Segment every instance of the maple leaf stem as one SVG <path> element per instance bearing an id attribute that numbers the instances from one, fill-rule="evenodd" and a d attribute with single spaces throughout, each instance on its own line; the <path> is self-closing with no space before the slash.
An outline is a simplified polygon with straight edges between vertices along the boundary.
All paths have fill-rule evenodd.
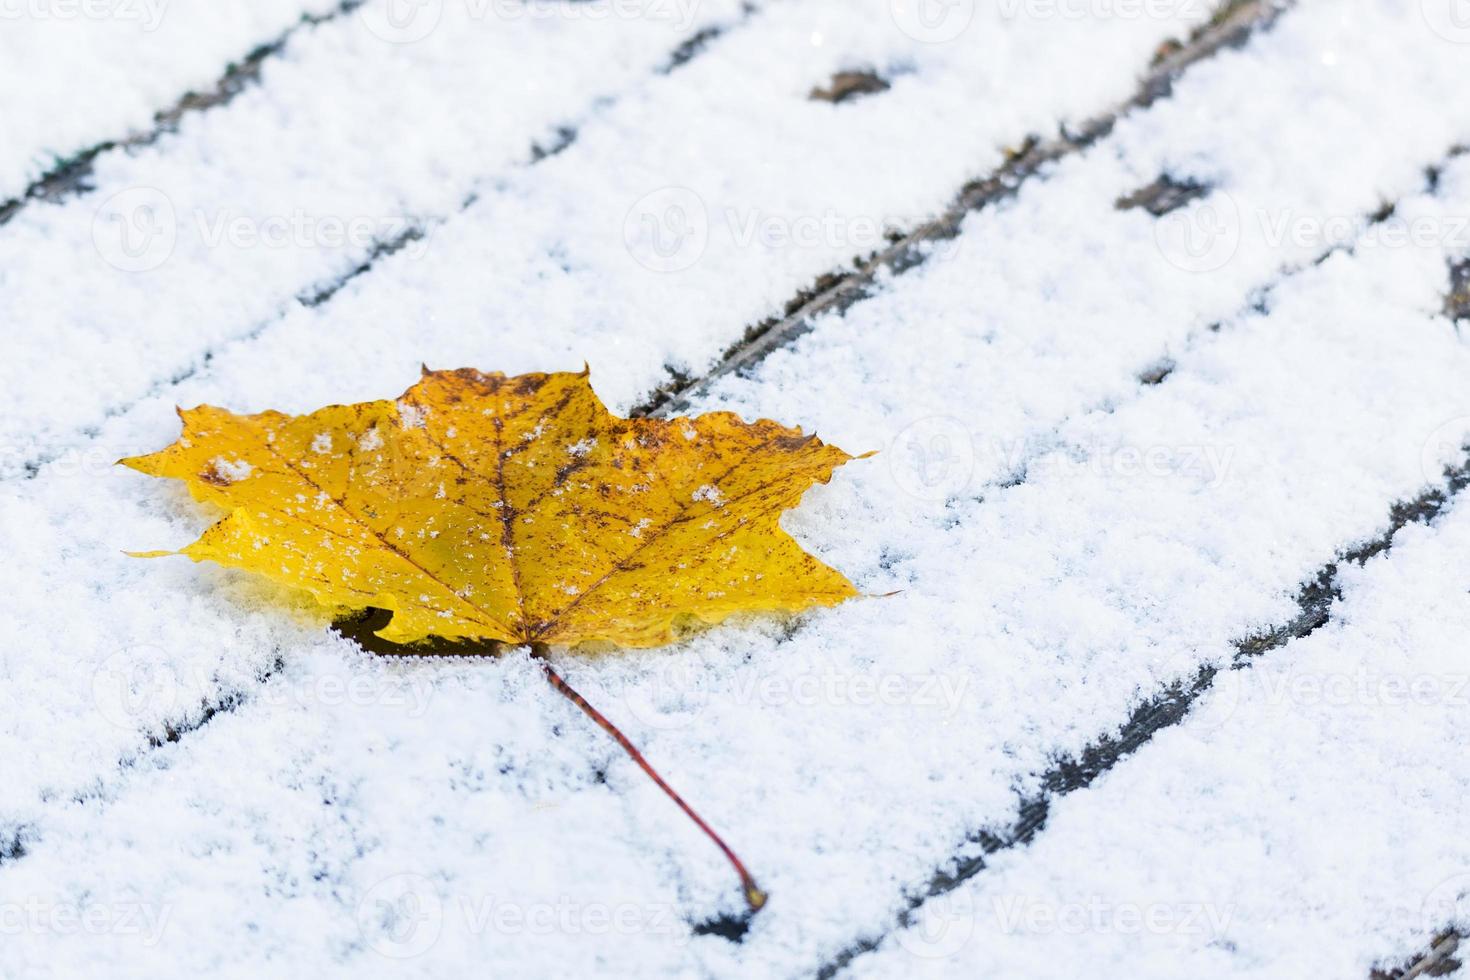
<path id="1" fill-rule="evenodd" d="M 767 901 L 768 894 L 760 888 L 737 855 L 697 812 L 664 780 L 626 736 L 557 673 L 548 660 L 549 648 L 544 644 L 531 644 L 532 654 L 538 661 L 551 686 L 573 703 L 618 743 L 627 754 L 652 780 L 721 850 L 740 878 L 747 902 L 752 912 L 759 911 Z"/>

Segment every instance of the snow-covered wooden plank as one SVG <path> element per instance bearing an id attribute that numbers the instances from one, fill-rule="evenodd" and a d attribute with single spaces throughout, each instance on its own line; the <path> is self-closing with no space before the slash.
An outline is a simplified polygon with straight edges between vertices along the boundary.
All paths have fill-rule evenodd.
<path id="1" fill-rule="evenodd" d="M 1056 20 L 977 11 L 974 23 L 947 43 L 929 43 L 899 29 L 885 0 L 803 0 L 772 5 L 674 71 L 634 86 L 579 127 L 577 143 L 526 172 L 509 170 L 529 113 L 544 127 L 548 105 L 574 117 L 585 95 L 624 49 L 615 31 L 667 44 L 674 33 L 666 22 L 540 18 L 491 29 L 474 22 L 392 50 L 363 31 L 316 32 L 320 57 L 274 63 L 265 85 L 134 160 L 99 160 L 96 198 L 20 216 L 0 231 L 0 300 L 10 311 L 17 353 L 0 364 L 0 385 L 16 394 L 0 426 L 0 442 L 16 450 L 10 471 L 86 439 L 86 430 L 211 359 L 229 342 L 250 343 L 260 333 L 294 334 L 322 314 L 341 324 L 363 313 L 312 312 L 295 299 L 335 291 L 381 243 L 398 241 L 407 226 L 423 236 L 395 255 L 397 272 L 378 288 L 393 298 L 365 303 L 407 337 L 404 324 L 435 320 L 478 342 L 526 316 L 576 316 L 579 330 L 565 334 L 567 358 L 583 358 L 589 332 L 651 338 L 627 349 L 626 385 L 651 388 L 669 378 L 666 366 L 700 366 L 822 274 L 884 245 L 888 227 L 906 228 L 944 208 L 958 186 L 1002 162 L 1006 146 L 1126 98 L 1158 45 L 1206 16 L 1188 3 L 1161 17 Z M 810 90 L 846 67 L 872 63 L 894 79 L 889 91 L 837 105 L 808 98 Z M 59 406 L 23 382 L 37 371 L 37 350 L 67 344 L 77 395 Z M 136 271 L 111 268 L 99 257 L 94 234 L 119 235 L 118 219 L 143 214 L 176 216 L 135 260 L 105 236 L 103 254 Z M 237 220 L 256 233 L 300 213 L 308 230 L 270 248 L 230 232 Z M 367 223 L 371 240 L 338 247 L 313 231 L 326 217 Z M 1012 65 L 1067 63 L 1046 85 L 1015 86 Z M 557 293 L 521 308 L 505 304 L 510 281 Z M 263 155 L 258 148 L 284 113 L 294 135 Z M 496 99 L 509 69 L 536 96 Z M 716 21 L 727 3 L 698 5 L 699 16 Z M 379 134 L 390 124 L 403 133 L 387 152 Z M 411 137 L 421 117 L 432 140 Z M 658 319 L 659 330 L 629 329 Z M 540 81 L 555 65 L 556 85 Z"/>
<path id="2" fill-rule="evenodd" d="M 5 110 L 0 116 L 0 224 L 23 199 L 41 197 L 72 178 L 72 172 L 107 147 L 142 138 L 187 104 L 186 91 L 204 92 L 231 84 L 231 64 L 249 66 L 292 34 L 320 20 L 344 16 L 357 2 L 332 0 L 97 0 L 73 3 L 14 0 L 0 14 L 0 91 L 7 93 Z"/>
<path id="3" fill-rule="evenodd" d="M 932 976 L 1075 976 L 1082 972 L 1139 977 L 1236 976 L 1406 977 L 1444 960 L 1458 943 L 1451 929 L 1470 930 L 1470 841 L 1464 833 L 1464 801 L 1470 793 L 1470 773 L 1463 761 L 1470 744 L 1470 667 L 1463 640 L 1470 627 L 1470 500 L 1460 499 L 1432 525 L 1413 523 L 1397 534 L 1390 551 L 1344 570 L 1341 595 L 1325 627 L 1240 670 L 1225 671 L 1191 714 L 1087 791 L 1055 804 L 1046 832 L 1028 849 L 1007 853 L 962 890 L 918 909 L 913 926 L 852 966 L 851 977 L 912 976 L 918 966 Z M 1432 947 L 1431 956 L 1416 965 L 1412 950 Z"/>
<path id="4" fill-rule="evenodd" d="M 1296 584 L 1342 544 L 1372 534 L 1390 502 L 1428 482 L 1419 451 L 1454 402 L 1466 355 L 1441 318 L 1449 244 L 1338 256 L 1275 290 L 1271 316 L 1230 323 L 1184 350 L 1189 328 L 1229 316 L 1254 281 L 1315 247 L 1244 248 L 1217 285 L 1162 268 L 1151 215 L 1111 205 L 1197 145 L 1220 154 L 1248 213 L 1354 213 L 1417 183 L 1419 164 L 1363 148 L 1364 169 L 1275 198 L 1253 168 L 1265 145 L 1341 155 L 1332 115 L 1283 144 L 1277 116 L 1263 108 L 1231 117 L 1232 133 L 1174 127 L 1177 120 L 1227 111 L 1254 78 L 1277 105 L 1342 101 L 1347 115 L 1389 128 L 1403 100 L 1346 72 L 1321 78 L 1266 70 L 1331 37 L 1338 64 L 1390 65 L 1411 57 L 1452 79 L 1460 63 L 1416 47 L 1387 3 L 1381 21 L 1340 24 L 1322 7 L 1297 12 L 1192 93 L 1185 87 L 1068 171 L 971 223 L 963 242 L 1021 213 L 1053 231 L 1015 244 L 1053 272 L 1088 272 L 1070 293 L 1056 282 L 985 295 L 991 312 L 974 310 L 977 277 L 1004 255 L 988 247 L 923 267 L 764 363 L 751 381 L 727 380 L 697 407 L 731 405 L 810 422 L 841 443 L 894 449 L 814 495 L 792 525 L 873 592 L 906 585 L 904 596 L 815 616 L 790 635 L 767 623 L 718 630 L 677 651 L 566 665 L 730 833 L 778 894 L 741 946 L 690 934 L 687 916 L 732 903 L 724 868 L 617 756 L 547 691 L 525 660 L 405 666 L 355 656 L 311 627 L 237 609 L 264 592 L 231 576 L 193 567 L 136 573 L 97 545 L 122 526 L 131 534 L 187 533 L 188 507 L 142 519 L 129 500 L 36 547 L 73 554 L 67 600 L 88 609 L 90 581 L 137 593 L 135 605 L 109 597 L 111 643 L 124 616 L 140 638 L 160 619 L 177 625 L 147 656 L 179 674 L 131 723 L 152 726 L 216 682 L 248 687 L 255 668 L 272 675 L 246 702 L 175 745 L 136 760 L 141 773 L 102 776 L 82 802 L 31 808 L 30 853 L 0 872 L 0 884 L 59 902 L 146 901 L 181 893 L 173 929 L 236 964 L 261 952 L 223 941 L 233 922 L 258 922 L 296 963 L 374 971 L 431 933 L 388 931 L 379 913 L 437 900 L 438 929 L 414 966 L 601 968 L 809 969 L 871 928 L 885 928 L 906 884 L 921 882 L 973 829 L 1006 821 L 1016 805 L 1012 789 L 1119 721 L 1140 695 L 1231 652 L 1233 639 L 1291 613 Z M 1028 442 L 1026 481 L 1006 490 L 1013 469 L 987 462 L 973 485 L 925 484 L 900 430 L 936 403 L 993 437 Z M 78 511 L 58 478 L 12 504 L 11 525 L 42 537 Z M 246 352 L 188 390 L 259 380 L 270 363 L 283 390 L 310 384 L 309 365 Z M 1452 120 L 1403 119 L 1412 153 L 1431 160 L 1457 135 Z M 512 912 L 573 907 L 573 935 L 483 917 L 508 902 Z M 1050 399 L 1019 416 L 1002 412 L 1010 372 L 1030 372 Z M 161 405 L 155 416 L 118 419 L 101 434 L 109 447 L 167 426 Z M 103 940 L 140 973 L 182 950 Z M 1137 385 L 1133 373 L 1176 337 L 1175 369 L 1160 385 Z M 39 937 L 4 952 L 23 964 L 76 955 Z M 1100 224 L 1075 252 L 1037 253 L 1033 240 L 1060 249 L 1080 212 Z M 44 685 L 45 659 L 15 660 L 55 705 L 69 690 Z M 1094 329 L 1101 338 L 1087 357 L 1045 365 Z M 615 946 L 589 915 L 627 914 Z M 1224 473 L 1203 469 L 1209 447 L 1236 448 Z M 898 678 L 899 703 L 875 702 L 876 678 Z M 101 672 L 105 686 L 147 660 L 140 653 Z M 1133 319 L 1102 305 L 1103 283 L 1133 306 Z M 1130 451 L 1172 448 L 1156 474 Z M 1155 348 L 1108 349 L 1149 328 Z M 69 657 L 108 647 L 76 634 Z M 22 601 L 49 584 L 16 582 Z M 53 748 L 48 778 L 69 770 Z M 371 371 L 369 344 L 352 364 Z M 1064 426 L 1068 414 L 1111 405 Z M 1405 202 L 1406 218 L 1434 203 Z M 1465 181 L 1451 168 L 1441 188 Z"/>

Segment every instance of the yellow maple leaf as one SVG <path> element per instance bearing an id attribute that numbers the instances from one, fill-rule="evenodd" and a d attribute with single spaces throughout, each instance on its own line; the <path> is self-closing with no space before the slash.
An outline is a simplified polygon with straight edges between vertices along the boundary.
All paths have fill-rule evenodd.
<path id="1" fill-rule="evenodd" d="M 402 644 L 433 637 L 546 645 L 604 641 L 630 648 L 670 642 L 682 620 L 713 623 L 740 611 L 794 612 L 856 596 L 847 578 L 808 554 L 778 526 L 779 515 L 852 456 L 768 419 L 749 424 L 730 412 L 671 419 L 621 419 L 608 412 L 590 387 L 588 372 L 521 375 L 428 369 L 400 399 L 331 406 L 299 417 L 273 412 L 242 416 L 208 405 L 180 412 L 184 427 L 180 440 L 162 451 L 121 461 L 143 473 L 184 480 L 194 496 L 230 512 L 180 554 L 252 571 L 310 593 L 331 609 L 386 608 L 394 613 L 381 637 Z"/>

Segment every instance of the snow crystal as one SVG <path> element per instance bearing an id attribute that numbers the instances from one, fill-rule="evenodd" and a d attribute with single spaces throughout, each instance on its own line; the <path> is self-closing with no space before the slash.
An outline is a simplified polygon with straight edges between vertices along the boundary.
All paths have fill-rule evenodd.
<path id="1" fill-rule="evenodd" d="M 723 505 L 724 501 L 723 497 L 718 488 L 710 484 L 705 484 L 696 489 L 692 495 L 693 501 L 706 501 L 718 507 Z"/>
<path id="2" fill-rule="evenodd" d="M 399 414 L 400 425 L 405 430 L 424 427 L 429 411 L 428 407 L 423 407 L 404 401 L 399 401 L 397 405 Z"/>
<path id="3" fill-rule="evenodd" d="M 249 477 L 254 471 L 253 465 L 246 461 L 236 459 L 232 460 L 221 456 L 213 458 L 211 465 L 215 473 L 232 483 L 241 481 Z"/>

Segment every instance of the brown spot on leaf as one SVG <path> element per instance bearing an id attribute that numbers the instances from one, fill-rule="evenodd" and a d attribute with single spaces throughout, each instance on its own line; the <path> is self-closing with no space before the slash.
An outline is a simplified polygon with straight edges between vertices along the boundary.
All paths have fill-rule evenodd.
<path id="1" fill-rule="evenodd" d="M 815 439 L 814 435 L 810 436 L 799 434 L 777 436 L 772 443 L 773 447 L 785 451 L 795 451 L 803 449 L 811 445 Z"/>
<path id="2" fill-rule="evenodd" d="M 516 379 L 512 390 L 518 395 L 528 397 L 535 395 L 549 381 L 549 376 L 544 374 L 527 374 Z"/>

